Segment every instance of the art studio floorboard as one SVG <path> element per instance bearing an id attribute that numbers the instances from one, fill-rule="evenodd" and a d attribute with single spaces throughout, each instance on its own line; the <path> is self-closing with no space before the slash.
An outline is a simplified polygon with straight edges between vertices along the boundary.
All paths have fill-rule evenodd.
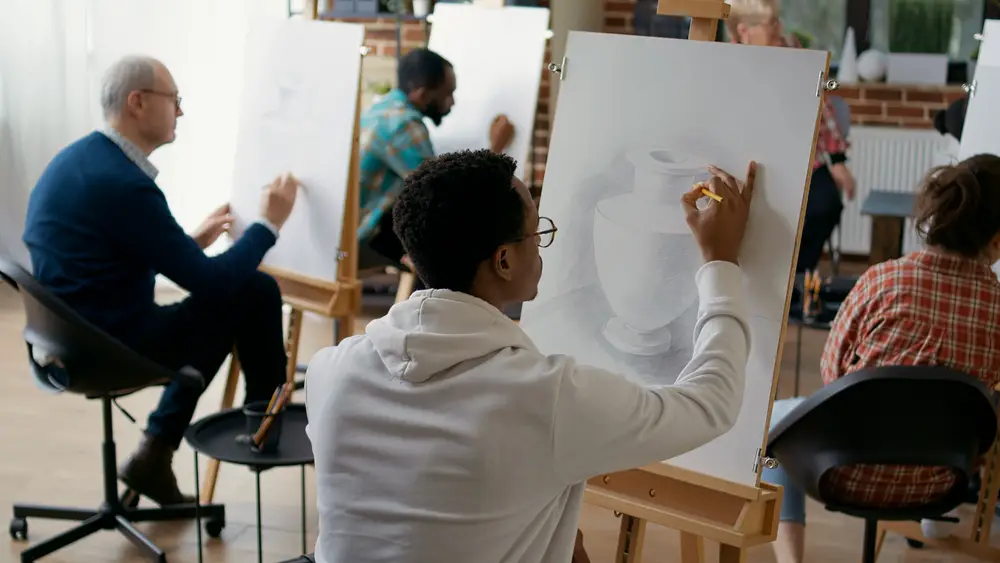
<path id="1" fill-rule="evenodd" d="M 0 396 L 5 400 L 0 412 L 0 441 L 4 450 L 0 467 L 0 522 L 7 523 L 14 502 L 96 507 L 100 498 L 100 405 L 75 396 L 52 397 L 37 390 L 30 376 L 20 335 L 23 325 L 23 310 L 15 292 L 5 285 L 0 286 Z M 220 541 L 203 537 L 206 563 L 256 561 L 256 546 L 253 474 L 244 468 L 222 465 L 215 500 L 226 504 L 227 526 Z M 264 561 L 275 563 L 300 554 L 299 469 L 274 469 L 262 475 Z M 817 504 L 810 501 L 807 554 L 809 561 L 859 561 L 863 526 L 859 520 L 827 513 Z M 47 563 L 120 562 L 141 561 L 138 552 L 118 533 L 102 532 L 44 559 Z M 612 562 L 619 522 L 612 512 L 586 505 L 580 521 L 593 562 Z M 194 522 L 139 524 L 167 554 L 171 563 L 197 562 Z M 889 535 L 879 562 L 936 563 L 974 561 L 936 550 L 908 548 L 902 538 Z M 817 364 L 826 333 L 806 330 L 803 334 L 801 391 L 808 394 L 821 384 Z M 644 561 L 652 563 L 678 560 L 679 540 L 676 532 L 652 526 L 648 530 Z M 306 358 L 331 341 L 331 323 L 307 316 L 300 358 Z M 137 441 L 141 426 L 132 424 L 115 409 L 114 420 L 119 460 L 129 453 Z M 121 400 L 121 405 L 142 423 L 159 396 L 159 390 L 147 390 Z M 778 397 L 790 396 L 793 384 L 795 331 L 789 330 L 785 348 Z M 182 445 L 174 464 L 182 489 L 194 493 L 192 450 Z M 45 539 L 67 528 L 68 523 L 29 519 L 30 542 Z M 215 380 L 200 402 L 196 418 L 218 410 L 223 382 Z M 314 485 L 310 468 L 307 474 L 307 545 L 315 542 L 316 512 L 313 503 Z M 12 541 L 5 532 L 0 540 L 0 561 L 16 561 L 26 543 Z M 748 562 L 763 563 L 775 560 L 769 546 L 750 550 Z M 367 321 L 363 319 L 356 327 L 361 332 Z M 972 506 L 964 508 L 966 518 L 971 515 Z"/>

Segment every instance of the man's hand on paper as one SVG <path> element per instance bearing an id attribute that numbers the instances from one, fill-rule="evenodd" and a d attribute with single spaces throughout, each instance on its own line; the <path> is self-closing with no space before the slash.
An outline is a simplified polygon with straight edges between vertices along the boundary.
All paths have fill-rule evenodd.
<path id="1" fill-rule="evenodd" d="M 293 208 L 298 191 L 299 182 L 291 173 L 287 173 L 277 178 L 263 190 L 261 204 L 261 216 L 277 228 L 280 229 L 288 218 Z"/>
<path id="2" fill-rule="evenodd" d="M 738 264 L 739 251 L 744 235 L 754 188 L 756 169 L 756 162 L 751 162 L 748 168 L 747 179 L 744 183 L 737 180 L 726 172 L 715 167 L 709 167 L 712 177 L 708 183 L 696 185 L 682 197 L 682 204 L 685 210 L 687 222 L 701 250 L 705 261 L 725 261 Z M 701 191 L 703 187 L 722 197 L 721 203 L 710 198 L 704 210 L 697 207 L 698 200 L 705 197 Z"/>
<path id="3" fill-rule="evenodd" d="M 203 251 L 213 244 L 224 232 L 228 231 L 234 219 L 231 213 L 230 205 L 227 203 L 214 210 L 202 223 L 192 236 L 192 237 Z"/>
<path id="4" fill-rule="evenodd" d="M 490 143 L 492 152 L 503 152 L 509 146 L 513 139 L 515 132 L 514 126 L 505 115 L 496 115 L 490 126 Z"/>

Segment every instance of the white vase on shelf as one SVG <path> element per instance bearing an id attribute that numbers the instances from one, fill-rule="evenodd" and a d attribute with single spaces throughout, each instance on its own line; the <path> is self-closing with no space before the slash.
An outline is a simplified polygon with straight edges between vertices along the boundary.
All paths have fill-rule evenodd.
<path id="1" fill-rule="evenodd" d="M 857 51 L 854 31 L 852 27 L 848 27 L 845 37 L 842 55 L 837 74 L 837 81 L 841 84 L 856 84 L 859 78 L 858 69 L 858 55 Z"/>
<path id="2" fill-rule="evenodd" d="M 701 259 L 700 252 L 687 224 L 680 197 L 696 183 L 709 178 L 705 163 L 678 150 L 652 148 L 631 152 L 628 158 L 636 168 L 632 192 L 612 196 L 598 202 L 594 215 L 595 258 L 598 276 L 604 293 L 615 315 L 605 325 L 603 335 L 612 346 L 625 353 L 646 356 L 662 354 L 671 349 L 671 324 L 698 299 L 694 276 Z"/>
<path id="3" fill-rule="evenodd" d="M 419 17 L 423 17 L 427 16 L 430 11 L 430 0 L 412 0 L 412 5 L 413 15 Z"/>

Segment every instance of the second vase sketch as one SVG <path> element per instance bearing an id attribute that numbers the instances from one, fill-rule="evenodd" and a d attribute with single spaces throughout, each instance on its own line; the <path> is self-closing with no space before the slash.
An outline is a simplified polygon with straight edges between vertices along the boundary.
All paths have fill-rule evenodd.
<path id="1" fill-rule="evenodd" d="M 700 264 L 700 252 L 686 221 L 680 199 L 694 184 L 708 179 L 707 164 L 703 159 L 676 149 L 653 147 L 629 151 L 627 158 L 634 168 L 632 191 L 598 200 L 594 213 L 594 254 L 600 286 L 614 314 L 603 327 L 603 335 L 612 346 L 624 353 L 645 356 L 659 355 L 672 350 L 671 323 L 695 303 L 697 296 L 694 275 Z"/>

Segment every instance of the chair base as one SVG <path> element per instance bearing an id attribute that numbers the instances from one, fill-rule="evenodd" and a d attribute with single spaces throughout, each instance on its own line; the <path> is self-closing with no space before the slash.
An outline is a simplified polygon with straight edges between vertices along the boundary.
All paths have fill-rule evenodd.
<path id="1" fill-rule="evenodd" d="M 138 508 L 139 495 L 128 489 L 118 498 L 117 493 L 116 456 L 111 415 L 111 397 L 101 397 L 104 437 L 102 447 L 102 476 L 105 501 L 96 510 L 32 505 L 14 505 L 10 533 L 13 539 L 26 540 L 28 535 L 28 518 L 40 518 L 81 522 L 80 524 L 56 536 L 31 546 L 21 553 L 21 563 L 32 562 L 85 538 L 99 531 L 116 530 L 127 538 L 149 559 L 156 562 L 166 562 L 166 554 L 147 537 L 134 527 L 132 523 L 159 521 L 194 520 L 199 516 L 206 519 L 205 529 L 209 536 L 218 538 L 225 525 L 225 512 L 224 505 L 179 504 L 153 508 Z"/>
<path id="2" fill-rule="evenodd" d="M 26 563 L 35 561 L 99 531 L 117 530 L 138 548 L 144 557 L 155 562 L 166 562 L 166 555 L 152 541 L 134 527 L 133 523 L 158 521 L 193 520 L 199 512 L 206 521 L 206 532 L 213 537 L 219 537 L 225 524 L 225 511 L 223 505 L 204 505 L 197 507 L 193 504 L 176 505 L 153 508 L 131 508 L 116 502 L 115 506 L 102 506 L 99 510 L 29 505 L 14 505 L 10 528 L 11 536 L 16 539 L 28 539 L 27 518 L 39 518 L 82 522 L 76 526 L 30 547 L 21 553 L 21 562 Z"/>

